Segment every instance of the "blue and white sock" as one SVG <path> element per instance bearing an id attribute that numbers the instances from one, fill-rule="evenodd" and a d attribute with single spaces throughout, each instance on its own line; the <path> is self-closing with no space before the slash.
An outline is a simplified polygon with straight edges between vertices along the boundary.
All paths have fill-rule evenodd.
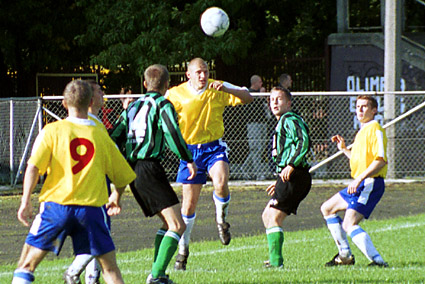
<path id="1" fill-rule="evenodd" d="M 12 284 L 32 284 L 35 278 L 32 272 L 29 271 L 24 269 L 16 269 L 14 272 L 12 282 Z"/>
<path id="2" fill-rule="evenodd" d="M 179 241 L 179 254 L 185 255 L 186 254 L 185 251 L 189 246 L 190 238 L 191 234 L 195 221 L 196 217 L 196 213 L 192 214 L 193 215 L 187 216 L 182 214 L 182 216 L 183 220 L 186 225 L 186 229 Z"/>
<path id="3" fill-rule="evenodd" d="M 227 197 L 223 198 L 217 196 L 215 192 L 213 192 L 213 198 L 216 208 L 216 219 L 217 223 L 224 223 L 226 218 L 228 214 L 228 208 L 230 200 L 230 193 Z"/>
<path id="4" fill-rule="evenodd" d="M 344 257 L 348 257 L 351 255 L 351 251 L 347 237 L 346 232 L 343 230 L 342 225 L 342 220 L 339 215 L 335 214 L 327 216 L 324 217 L 326 221 L 327 226 L 337 246 L 339 253 L 340 256 Z"/>
<path id="5" fill-rule="evenodd" d="M 374 246 L 370 237 L 360 226 L 356 225 L 352 227 L 351 227 L 348 233 L 354 243 L 370 261 L 374 261 L 378 263 L 383 263 L 384 261 Z"/>

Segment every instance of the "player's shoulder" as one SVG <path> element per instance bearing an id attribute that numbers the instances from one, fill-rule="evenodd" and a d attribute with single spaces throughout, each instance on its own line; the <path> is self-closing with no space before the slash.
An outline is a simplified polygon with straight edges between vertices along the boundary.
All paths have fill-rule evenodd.
<path id="1" fill-rule="evenodd" d="M 378 121 L 374 120 L 372 120 L 366 124 L 366 128 L 371 131 L 379 130 L 383 130 L 383 128 Z"/>
<path id="2" fill-rule="evenodd" d="M 182 90 L 186 90 L 188 87 L 188 83 L 187 81 L 175 86 L 174 86 L 169 89 L 168 90 L 166 95 L 164 96 L 168 97 L 170 95 L 174 95 L 179 94 Z"/>

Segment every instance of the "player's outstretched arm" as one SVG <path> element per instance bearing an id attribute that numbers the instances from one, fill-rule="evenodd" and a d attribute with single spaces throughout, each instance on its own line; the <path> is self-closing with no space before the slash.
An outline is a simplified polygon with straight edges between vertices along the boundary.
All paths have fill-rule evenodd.
<path id="1" fill-rule="evenodd" d="M 244 104 L 251 103 L 254 99 L 246 87 L 240 87 L 227 82 L 216 81 L 212 81 L 214 82 L 210 83 L 209 88 L 211 88 L 215 89 L 219 91 L 223 91 L 227 93 L 229 93 L 241 99 L 242 103 Z"/>
<path id="2" fill-rule="evenodd" d="M 24 178 L 23 189 L 23 193 L 20 206 L 18 210 L 17 217 L 20 222 L 25 226 L 29 226 L 29 221 L 32 217 L 32 211 L 31 194 L 38 182 L 39 178 L 39 169 L 34 165 L 29 163 L 26 170 Z"/>

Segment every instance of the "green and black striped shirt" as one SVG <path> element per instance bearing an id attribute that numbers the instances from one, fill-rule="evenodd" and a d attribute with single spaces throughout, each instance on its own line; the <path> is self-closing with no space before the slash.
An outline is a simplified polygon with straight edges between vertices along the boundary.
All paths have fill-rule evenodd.
<path id="1" fill-rule="evenodd" d="M 291 165 L 296 168 L 308 168 L 309 166 L 306 156 L 310 148 L 310 139 L 308 126 L 300 116 L 293 112 L 288 112 L 281 116 L 276 126 L 273 138 L 273 144 L 272 155 L 276 165 L 276 172 L 280 173 L 287 165 Z"/>
<path id="2" fill-rule="evenodd" d="M 172 103 L 160 94 L 155 92 L 148 92 L 131 104 L 120 116 L 110 133 L 111 138 L 115 141 L 119 148 L 123 151 L 125 156 L 129 162 L 134 162 L 139 159 L 154 159 L 161 160 L 166 146 L 181 159 L 189 162 L 193 161 L 191 152 L 187 149 L 187 145 L 182 137 L 177 120 L 177 115 Z"/>

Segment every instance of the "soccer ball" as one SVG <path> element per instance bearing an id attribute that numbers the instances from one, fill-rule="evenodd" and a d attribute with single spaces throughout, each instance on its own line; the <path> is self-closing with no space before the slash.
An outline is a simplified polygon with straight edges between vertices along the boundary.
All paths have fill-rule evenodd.
<path id="1" fill-rule="evenodd" d="M 202 29 L 206 35 L 214 37 L 219 37 L 223 35 L 227 30 L 229 26 L 229 18 L 225 11 L 220 8 L 216 7 L 211 7 L 206 9 L 201 16 L 200 22 Z"/>

